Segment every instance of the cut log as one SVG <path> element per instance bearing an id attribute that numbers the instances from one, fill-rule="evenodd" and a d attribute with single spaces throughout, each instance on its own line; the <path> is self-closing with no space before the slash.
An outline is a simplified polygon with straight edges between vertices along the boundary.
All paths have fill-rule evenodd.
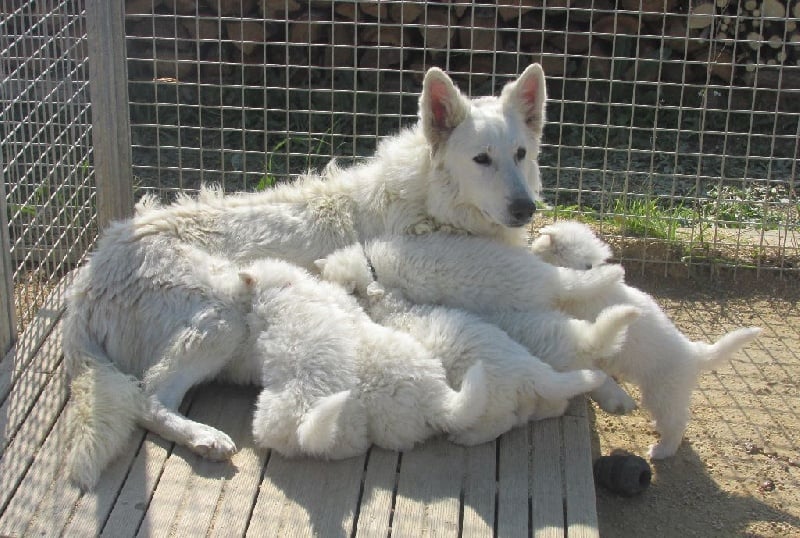
<path id="1" fill-rule="evenodd" d="M 543 7 L 543 0 L 497 0 L 498 14 L 502 20 L 507 21 L 515 20 L 529 11 Z"/>
<path id="2" fill-rule="evenodd" d="M 190 39 L 196 41 L 216 41 L 220 35 L 220 30 L 219 19 L 215 18 L 208 18 L 198 17 L 200 18 L 181 19 L 180 23 L 185 29 L 188 34 Z"/>
<path id="3" fill-rule="evenodd" d="M 712 2 L 703 2 L 693 6 L 690 10 L 687 22 L 688 28 L 693 30 L 706 28 L 713 23 L 714 17 L 713 17 L 716 12 L 716 5 Z"/>
<path id="4" fill-rule="evenodd" d="M 256 14 L 257 0 L 206 0 L 207 3 L 216 10 L 217 14 L 224 17 L 244 17 Z"/>
<path id="5" fill-rule="evenodd" d="M 460 20 L 458 32 L 460 47 L 474 51 L 493 51 L 498 50 L 497 31 L 495 17 L 487 15 L 482 12 L 468 13 Z"/>
<path id="6" fill-rule="evenodd" d="M 329 38 L 331 25 L 330 14 L 325 12 L 312 9 L 304 13 L 292 15 L 292 19 L 288 23 L 288 41 L 293 44 L 304 44 L 329 43 Z"/>
<path id="7" fill-rule="evenodd" d="M 592 24 L 592 32 L 597 39 L 612 40 L 617 36 L 623 35 L 630 36 L 639 36 L 640 24 L 638 18 L 631 15 L 615 14 L 600 17 Z"/>
<path id="8" fill-rule="evenodd" d="M 234 46 L 246 55 L 253 53 L 257 46 L 261 45 L 265 42 L 268 35 L 264 23 L 260 22 L 244 20 L 245 21 L 230 21 L 224 22 L 228 37 Z"/>
<path id="9" fill-rule="evenodd" d="M 454 26 L 455 22 L 451 17 L 449 12 L 446 6 L 429 5 L 425 17 L 418 20 L 425 23 L 419 30 L 422 34 L 423 44 L 426 49 L 443 50 L 447 50 L 451 46 L 455 30 Z"/>
<path id="10" fill-rule="evenodd" d="M 125 11 L 126 15 L 144 15 L 156 13 L 156 8 L 163 5 L 163 0 L 127 0 L 125 4 Z"/>
<path id="11" fill-rule="evenodd" d="M 163 4 L 173 13 L 185 15 L 189 14 L 193 14 L 197 12 L 198 6 L 196 0 L 164 0 Z"/>
<path id="12" fill-rule="evenodd" d="M 260 9 L 261 15 L 267 18 L 272 19 L 286 20 L 293 13 L 299 10 L 303 5 L 297 0 L 261 0 Z"/>

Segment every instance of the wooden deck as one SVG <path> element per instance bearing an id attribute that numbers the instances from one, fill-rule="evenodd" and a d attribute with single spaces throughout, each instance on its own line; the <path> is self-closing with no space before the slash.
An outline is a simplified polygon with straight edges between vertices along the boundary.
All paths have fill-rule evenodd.
<path id="1" fill-rule="evenodd" d="M 364 456 L 341 461 L 289 460 L 254 447 L 248 426 L 257 389 L 215 384 L 198 388 L 187 396 L 183 409 L 190 417 L 225 430 L 241 448 L 231 462 L 212 464 L 154 435 L 138 430 L 125 453 L 106 469 L 96 490 L 84 495 L 67 481 L 63 464 L 68 426 L 66 407 L 68 392 L 60 348 L 61 295 L 58 291 L 0 365 L 0 431 L 0 535 L 21 536 L 236 536 L 409 536 L 598 536 L 590 453 L 590 438 L 584 400 L 575 401 L 566 416 L 514 429 L 494 442 L 467 449 L 436 438 L 409 452 L 397 453 L 374 448 Z"/>

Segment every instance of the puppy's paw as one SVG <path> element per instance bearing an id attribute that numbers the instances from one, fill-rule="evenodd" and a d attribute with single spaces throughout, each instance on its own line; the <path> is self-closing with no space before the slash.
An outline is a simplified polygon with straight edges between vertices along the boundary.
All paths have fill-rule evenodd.
<path id="1" fill-rule="evenodd" d="M 648 452 L 649 459 L 654 460 L 658 460 L 665 459 L 674 455 L 677 451 L 678 446 L 674 446 L 670 444 L 666 444 L 662 442 L 660 442 L 650 446 Z"/>
<path id="2" fill-rule="evenodd" d="M 226 434 L 214 428 L 204 425 L 200 425 L 194 433 L 191 441 L 189 447 L 192 451 L 203 457 L 212 461 L 222 461 L 230 459 L 237 451 L 237 447 L 231 438 Z"/>
<path id="3" fill-rule="evenodd" d="M 591 392 L 591 397 L 600 407 L 603 411 L 614 414 L 622 415 L 627 414 L 637 409 L 638 405 L 636 401 L 610 377 L 603 385 Z"/>

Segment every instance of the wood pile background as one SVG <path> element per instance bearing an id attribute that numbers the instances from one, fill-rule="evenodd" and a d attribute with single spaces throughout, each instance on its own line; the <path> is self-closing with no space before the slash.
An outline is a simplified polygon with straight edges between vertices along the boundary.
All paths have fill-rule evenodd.
<path id="1" fill-rule="evenodd" d="M 698 0 L 686 2 L 675 0 L 501 0 L 478 3 L 438 1 L 230 0 L 126 0 L 131 75 L 140 78 L 162 78 L 224 84 L 240 76 L 235 69 L 240 66 L 288 65 L 323 69 L 358 68 L 361 77 L 375 77 L 376 70 L 403 70 L 418 78 L 428 65 L 445 65 L 452 73 L 472 74 L 472 81 L 491 75 L 514 74 L 531 59 L 542 62 L 549 76 L 614 80 L 800 88 L 800 0 Z"/>

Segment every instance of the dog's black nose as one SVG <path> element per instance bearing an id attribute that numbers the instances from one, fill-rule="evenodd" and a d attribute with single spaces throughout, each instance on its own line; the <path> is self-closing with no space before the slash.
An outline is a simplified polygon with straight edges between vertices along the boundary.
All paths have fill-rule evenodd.
<path id="1" fill-rule="evenodd" d="M 536 209 L 536 206 L 534 201 L 528 198 L 520 198 L 512 201 L 509 205 L 509 213 L 515 224 L 520 226 L 528 223 L 531 219 Z"/>

